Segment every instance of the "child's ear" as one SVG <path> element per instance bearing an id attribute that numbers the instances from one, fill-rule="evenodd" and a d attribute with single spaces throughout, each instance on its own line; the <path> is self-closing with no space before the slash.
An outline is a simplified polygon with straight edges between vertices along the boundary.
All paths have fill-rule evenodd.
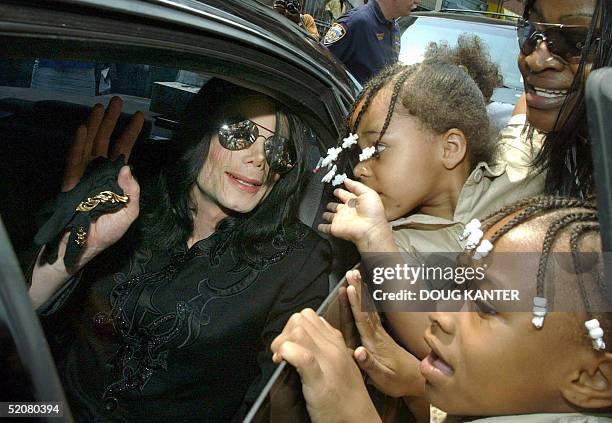
<path id="1" fill-rule="evenodd" d="M 442 135 L 442 162 L 445 168 L 449 170 L 453 169 L 463 162 L 467 154 L 467 140 L 462 131 L 456 128 L 452 128 Z"/>
<path id="2" fill-rule="evenodd" d="M 581 408 L 590 409 L 595 409 L 604 408 L 612 406 L 612 353 L 605 353 L 599 357 L 589 366 L 583 366 L 575 379 L 561 390 L 563 397 L 572 404 Z"/>

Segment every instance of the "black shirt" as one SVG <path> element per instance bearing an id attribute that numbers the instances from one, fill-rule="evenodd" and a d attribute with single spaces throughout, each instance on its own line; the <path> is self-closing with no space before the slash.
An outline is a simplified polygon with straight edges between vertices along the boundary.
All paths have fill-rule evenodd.
<path id="1" fill-rule="evenodd" d="M 269 261 L 255 269 L 234 258 L 229 248 L 223 250 L 224 237 L 216 234 L 193 245 L 189 250 L 160 253 L 145 249 L 132 250 L 126 241 L 108 250 L 89 264 L 81 276 L 68 282 L 62 290 L 42 308 L 43 322 L 51 339 L 72 410 L 77 421 L 188 421 L 223 422 L 242 418 L 274 369 L 269 348 L 272 339 L 279 334 L 290 315 L 306 307 L 318 307 L 328 293 L 329 244 L 304 224 L 294 224 L 291 229 L 297 233 L 296 241 L 283 249 L 270 245 Z"/>

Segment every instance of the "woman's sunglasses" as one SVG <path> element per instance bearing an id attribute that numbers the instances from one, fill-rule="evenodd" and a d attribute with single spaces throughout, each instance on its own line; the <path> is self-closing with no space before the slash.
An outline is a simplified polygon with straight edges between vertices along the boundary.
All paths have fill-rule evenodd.
<path id="1" fill-rule="evenodd" d="M 551 53 L 568 63 L 575 64 L 579 63 L 581 59 L 589 30 L 588 26 L 554 24 L 531 22 L 520 18 L 517 25 L 517 35 L 520 48 L 523 54 L 530 55 L 537 47 L 540 42 L 545 42 L 548 49 Z"/>
<path id="2" fill-rule="evenodd" d="M 225 123 L 219 128 L 218 135 L 220 144 L 225 148 L 233 151 L 242 150 L 250 147 L 260 137 L 264 137 L 264 148 L 266 159 L 271 170 L 275 173 L 281 174 L 289 172 L 296 165 L 296 151 L 291 141 L 258 124 L 247 119 L 231 123 Z M 273 133 L 268 137 L 259 134 L 259 127 Z"/>

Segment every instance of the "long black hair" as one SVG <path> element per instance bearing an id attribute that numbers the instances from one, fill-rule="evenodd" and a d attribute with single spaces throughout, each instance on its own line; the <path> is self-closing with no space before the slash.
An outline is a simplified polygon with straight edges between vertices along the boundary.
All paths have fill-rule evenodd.
<path id="1" fill-rule="evenodd" d="M 193 216 L 196 208 L 191 193 L 200 171 L 207 159 L 212 135 L 217 131 L 224 118 L 224 112 L 229 107 L 238 105 L 249 98 L 260 97 L 264 95 L 219 79 L 212 79 L 194 97 L 187 107 L 182 120 L 157 181 L 144 197 L 141 231 L 146 245 L 155 249 L 184 248 L 194 229 Z M 287 231 L 290 224 L 296 221 L 300 186 L 305 165 L 303 153 L 303 139 L 304 127 L 300 119 L 273 99 L 266 97 L 276 110 L 276 125 L 275 132 L 291 140 L 296 150 L 296 165 L 277 181 L 267 197 L 250 212 L 230 214 L 217 225 L 217 232 L 228 234 L 229 246 L 235 254 L 253 265 L 260 265 L 273 240 L 275 246 L 291 243 L 291 231 Z"/>
<path id="2" fill-rule="evenodd" d="M 584 47 L 582 52 L 592 52 L 592 54 L 583 54 L 581 61 L 570 90 L 575 96 L 568 96 L 559 113 L 553 131 L 547 134 L 542 148 L 534 161 L 535 168 L 546 171 L 545 189 L 547 193 L 563 195 L 578 196 L 584 198 L 594 191 L 593 170 L 590 144 L 589 140 L 585 99 L 585 82 L 588 72 L 595 69 L 612 65 L 612 8 L 605 5 L 610 0 L 597 0 L 595 10 Z M 524 11 L 524 18 L 527 20 L 537 0 L 527 0 Z"/>

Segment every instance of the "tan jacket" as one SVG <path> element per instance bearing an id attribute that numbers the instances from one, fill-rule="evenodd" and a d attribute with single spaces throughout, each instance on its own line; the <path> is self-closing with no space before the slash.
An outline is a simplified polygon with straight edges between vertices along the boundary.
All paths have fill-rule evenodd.
<path id="1" fill-rule="evenodd" d="M 543 137 L 534 134 L 533 141 L 529 141 L 523 131 L 526 115 L 517 115 L 512 118 L 507 127 L 502 130 L 498 139 L 500 144 L 498 158 L 491 166 L 484 162 L 479 163 L 467 179 L 459 196 L 457 206 L 452 220 L 421 214 L 414 214 L 391 222 L 395 240 L 400 250 L 414 253 L 436 252 L 434 253 L 459 252 L 463 250 L 464 242 L 459 239 L 466 224 L 473 218 L 482 219 L 502 207 L 523 198 L 544 193 L 544 174 L 535 175 L 529 174 L 529 165 L 541 147 Z"/>

